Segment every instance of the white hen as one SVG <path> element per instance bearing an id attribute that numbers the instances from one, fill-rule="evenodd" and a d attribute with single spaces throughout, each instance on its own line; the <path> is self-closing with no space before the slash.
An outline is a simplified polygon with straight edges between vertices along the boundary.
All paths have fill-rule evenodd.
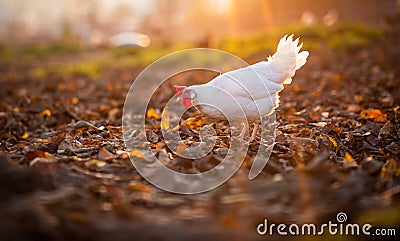
<path id="1" fill-rule="evenodd" d="M 290 84 L 296 71 L 306 63 L 309 52 L 305 51 L 299 52 L 302 46 L 297 39 L 293 41 L 293 35 L 288 37 L 284 36 L 279 42 L 276 53 L 266 61 L 262 61 L 247 67 L 227 72 L 218 76 L 206 84 L 189 86 L 174 86 L 177 95 L 182 97 L 182 104 L 186 107 L 199 104 L 199 108 L 202 113 L 212 118 L 218 119 L 231 118 L 229 119 L 241 118 L 244 112 L 246 118 L 250 121 L 255 121 L 260 120 L 262 116 L 271 114 L 279 103 L 279 93 L 283 88 L 283 84 Z M 227 101 L 230 97 L 240 105 L 232 105 L 232 101 Z M 254 131 L 251 139 L 254 139 Z"/>

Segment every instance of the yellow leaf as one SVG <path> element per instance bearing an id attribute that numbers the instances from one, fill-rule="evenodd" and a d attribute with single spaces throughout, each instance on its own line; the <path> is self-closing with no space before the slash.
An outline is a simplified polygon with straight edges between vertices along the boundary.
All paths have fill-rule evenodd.
<path id="1" fill-rule="evenodd" d="M 343 162 L 344 160 L 343 167 L 346 168 L 351 168 L 358 167 L 358 164 L 357 163 L 351 155 L 350 153 L 346 152 L 345 156 Z"/>
<path id="2" fill-rule="evenodd" d="M 149 186 L 150 185 L 139 184 L 141 183 L 139 183 L 132 182 L 128 184 L 127 189 L 130 191 L 135 191 L 144 192 L 148 193 L 152 191 L 151 190 Z"/>
<path id="3" fill-rule="evenodd" d="M 159 120 L 161 119 L 158 113 L 152 108 L 151 108 L 147 111 L 146 116 L 148 118 L 156 118 L 154 119 Z"/>
<path id="4" fill-rule="evenodd" d="M 96 159 L 92 159 L 88 161 L 83 164 L 90 169 L 95 169 L 103 167 L 107 164 L 106 162 Z"/>
<path id="5" fill-rule="evenodd" d="M 400 106 L 396 106 L 394 107 L 393 108 L 394 113 L 395 117 L 396 122 L 397 120 L 397 113 L 400 107 Z"/>
<path id="6" fill-rule="evenodd" d="M 41 114 L 42 116 L 47 117 L 51 116 L 51 111 L 48 109 L 46 109 L 42 111 Z"/>
<path id="7" fill-rule="evenodd" d="M 327 136 L 327 137 L 331 143 L 334 147 L 338 147 L 338 144 L 336 140 L 334 140 L 336 139 L 330 136 Z"/>
<path id="8" fill-rule="evenodd" d="M 28 133 L 24 133 L 21 137 L 22 139 L 26 139 L 30 136 L 29 135 Z"/>
<path id="9" fill-rule="evenodd" d="M 77 97 L 73 97 L 72 99 L 72 103 L 75 105 L 79 103 L 79 99 Z"/>
<path id="10" fill-rule="evenodd" d="M 144 155 L 140 150 L 136 149 L 129 152 L 130 156 L 140 158 L 144 158 Z"/>
<path id="11" fill-rule="evenodd" d="M 160 126 L 161 124 L 161 129 L 168 130 L 170 126 L 170 119 L 166 112 L 165 108 L 162 113 L 162 118 L 161 122 Z"/>
<path id="12" fill-rule="evenodd" d="M 360 119 L 373 119 L 374 122 L 385 122 L 387 119 L 387 115 L 383 113 L 378 109 L 372 109 L 370 110 L 365 110 L 361 111 L 360 115 L 359 116 Z"/>
<path id="13" fill-rule="evenodd" d="M 204 123 L 203 119 L 201 118 L 190 118 L 186 120 L 184 124 L 190 129 L 195 129 L 197 130 L 201 128 L 201 127 Z"/>
<path id="14" fill-rule="evenodd" d="M 354 161 L 354 159 L 351 155 L 350 153 L 346 152 L 345 157 L 345 159 L 350 161 Z"/>
<path id="15" fill-rule="evenodd" d="M 399 175 L 399 166 L 395 159 L 388 159 L 384 165 L 381 170 L 380 177 L 383 178 L 391 180 L 394 179 L 392 178 Z"/>
<path id="16" fill-rule="evenodd" d="M 341 134 L 343 131 L 341 128 L 331 123 L 330 122 L 329 126 L 331 129 L 337 133 Z"/>

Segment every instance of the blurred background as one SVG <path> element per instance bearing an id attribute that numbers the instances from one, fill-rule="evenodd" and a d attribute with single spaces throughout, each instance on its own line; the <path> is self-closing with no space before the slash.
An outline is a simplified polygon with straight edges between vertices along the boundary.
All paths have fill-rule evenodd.
<path id="1" fill-rule="evenodd" d="M 347 22 L 354 21 L 374 26 L 381 26 L 385 24 L 384 17 L 395 14 L 399 7 L 399 0 L 351 0 L 326 1 L 310 0 L 299 1 L 291 0 L 276 1 L 270 0 L 257 0 L 250 2 L 243 0 L 195 0 L 191 1 L 175 0 L 170 1 L 154 0 L 147 1 L 131 0 L 118 0 L 114 1 L 98 0 L 78 1 L 59 0 L 55 1 L 43 0 L 30 1 L 20 0 L 11 1 L 0 0 L 0 40 L 5 43 L 22 44 L 42 43 L 57 40 L 68 35 L 79 38 L 83 43 L 96 46 L 111 44 L 116 34 L 129 31 L 143 33 L 149 36 L 154 43 L 162 43 L 167 44 L 179 42 L 206 42 L 210 45 L 217 45 L 220 38 L 227 35 L 242 36 L 261 31 L 267 31 L 283 25 L 299 23 L 308 25 L 313 24 L 323 24 L 329 27 L 339 21 Z M 148 42 L 139 42 L 138 45 L 147 46 Z"/>
<path id="2" fill-rule="evenodd" d="M 400 4 L 398 0 L 331 0 L 327 1 L 309 0 L 298 1 L 294 0 L 255 0 L 250 3 L 245 0 L 194 0 L 190 1 L 178 0 L 165 1 L 159 0 L 140 1 L 136 0 L 117 0 L 113 1 L 99 0 L 59 0 L 55 1 L 43 0 L 30 1 L 22 0 L 0 0 L 0 63 L 7 65 L 17 62 L 26 64 L 31 78 L 43 78 L 49 73 L 57 72 L 88 75 L 92 77 L 101 77 L 104 67 L 119 68 L 143 66 L 168 53 L 191 47 L 208 47 L 221 49 L 237 55 L 248 60 L 260 60 L 275 50 L 278 39 L 288 32 L 303 37 L 305 49 L 316 51 L 323 50 L 353 49 L 367 46 L 372 40 L 382 36 L 383 31 L 392 31 L 399 32 L 398 24 Z M 34 60 L 36 61 L 34 69 L 31 67 Z M 6 73 L 2 78 L 8 78 Z"/>
<path id="3" fill-rule="evenodd" d="M 220 40 L 226 36 L 242 36 L 270 30 L 290 24 L 301 24 L 305 25 L 320 24 L 330 27 L 337 22 L 356 22 L 376 27 L 384 27 L 385 19 L 399 11 L 399 1 L 395 0 L 331 0 L 327 1 L 309 0 L 298 1 L 294 0 L 275 1 L 271 0 L 255 0 L 250 3 L 244 0 L 194 0 L 190 1 L 178 0 L 165 1 L 159 0 L 140 1 L 136 0 L 118 0 L 114 1 L 98 0 L 59 0 L 55 1 L 43 0 L 28 1 L 24 0 L 0 0 L 0 41 L 4 43 L 25 44 L 40 43 L 54 41 L 66 36 L 78 38 L 82 43 L 94 46 L 113 44 L 124 44 L 115 40 L 116 35 L 123 32 L 138 32 L 149 36 L 152 43 L 170 44 L 180 42 L 196 43 L 202 45 L 210 45 L 217 48 Z M 138 46 L 148 46 L 148 41 L 138 39 Z"/>
<path id="4" fill-rule="evenodd" d="M 270 237 L 257 237 L 255 227 L 266 218 L 272 223 L 324 223 L 335 218 L 338 211 L 347 213 L 352 223 L 372 223 L 377 227 L 400 227 L 400 159 L 400 119 L 400 66 L 400 0 L 145 0 L 0 0 L 0 218 L 0 240 L 130 240 L 146 236 L 148 240 L 247 240 L 264 240 Z M 265 170 L 255 181 L 248 181 L 248 171 L 257 146 L 251 146 L 244 166 L 225 184 L 211 192 L 197 195 L 176 195 L 162 191 L 146 182 L 132 167 L 123 141 L 121 118 L 125 98 L 135 76 L 148 64 L 169 53 L 192 47 L 210 47 L 227 51 L 252 63 L 263 60 L 275 52 L 278 41 L 284 34 L 293 34 L 304 42 L 303 49 L 311 51 L 307 64 L 297 72 L 294 81 L 283 90 L 277 116 L 279 123 L 274 151 Z M 194 161 L 182 158 L 169 158 L 159 126 L 162 108 L 174 93 L 170 86 L 163 86 L 155 94 L 147 115 L 146 135 L 171 166 L 191 171 L 206 170 L 218 163 L 211 157 Z M 198 70 L 174 76 L 176 83 L 191 84 L 207 81 L 217 74 Z M 207 124 L 200 118 L 192 123 L 191 129 Z M 340 236 L 340 240 L 363 240 L 363 237 Z M 297 237 L 302 240 L 316 240 L 316 237 Z M 338 237 L 326 235 L 324 239 L 333 240 Z M 186 135 L 192 132 L 185 126 Z M 223 138 L 222 146 L 230 138 Z"/>

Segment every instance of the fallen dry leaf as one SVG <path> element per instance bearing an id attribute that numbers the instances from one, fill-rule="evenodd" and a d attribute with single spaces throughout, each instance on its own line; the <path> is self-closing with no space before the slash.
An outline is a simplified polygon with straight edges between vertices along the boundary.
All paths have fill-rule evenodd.
<path id="1" fill-rule="evenodd" d="M 162 120 L 160 125 L 161 129 L 166 130 L 168 130 L 170 127 L 170 117 L 168 115 L 166 110 L 164 109 L 162 113 Z"/>
<path id="2" fill-rule="evenodd" d="M 155 118 L 156 120 L 160 120 L 161 118 L 159 114 L 152 108 L 148 109 L 148 110 L 146 114 L 146 117 L 149 118 Z"/>
<path id="3" fill-rule="evenodd" d="M 204 121 L 202 117 L 198 118 L 194 117 L 196 118 L 190 118 L 185 121 L 184 122 L 185 125 L 190 129 L 192 129 L 199 130 L 204 123 Z"/>
<path id="4" fill-rule="evenodd" d="M 350 153 L 346 152 L 345 156 L 343 160 L 344 164 L 343 162 L 343 167 L 347 169 L 352 168 L 357 168 L 358 166 L 357 162 L 354 159 L 351 155 Z"/>
<path id="5" fill-rule="evenodd" d="M 48 109 L 44 109 L 46 110 L 43 110 L 40 114 L 45 117 L 47 117 L 51 116 L 51 111 Z"/>
<path id="6" fill-rule="evenodd" d="M 328 139 L 333 147 L 336 147 L 334 148 L 338 147 L 338 143 L 335 138 L 331 136 L 327 136 Z"/>
<path id="7" fill-rule="evenodd" d="M 92 159 L 88 161 L 83 164 L 90 170 L 95 170 L 99 168 L 104 167 L 107 163 L 103 161 L 96 159 Z"/>
<path id="8" fill-rule="evenodd" d="M 371 119 L 376 122 L 385 122 L 387 119 L 387 115 L 383 113 L 378 109 L 372 109 L 370 110 L 365 110 L 361 111 L 360 115 L 359 116 L 360 119 L 364 119 L 366 120 Z"/>
<path id="9" fill-rule="evenodd" d="M 136 149 L 129 152 L 130 157 L 131 156 L 139 158 L 144 158 L 144 155 L 140 150 Z"/>

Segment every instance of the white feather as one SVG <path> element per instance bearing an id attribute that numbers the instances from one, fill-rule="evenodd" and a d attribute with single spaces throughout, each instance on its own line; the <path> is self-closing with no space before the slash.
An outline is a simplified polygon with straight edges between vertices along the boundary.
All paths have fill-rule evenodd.
<path id="1" fill-rule="evenodd" d="M 262 61 L 258 63 L 239 69 L 227 72 L 202 85 L 194 85 L 187 88 L 193 90 L 196 96 L 194 100 L 194 104 L 206 104 L 201 107 L 203 113 L 213 118 L 221 119 L 227 117 L 234 119 L 240 118 L 243 110 L 248 120 L 256 120 L 265 115 L 271 114 L 279 103 L 279 97 L 278 93 L 283 89 L 283 84 L 290 84 L 296 70 L 300 68 L 306 63 L 309 53 L 306 51 L 299 52 L 303 44 L 299 44 L 299 39 L 293 40 L 293 35 L 288 36 L 290 37 L 285 36 L 279 41 L 276 53 L 266 61 Z M 236 101 L 239 105 L 235 104 Z"/>

